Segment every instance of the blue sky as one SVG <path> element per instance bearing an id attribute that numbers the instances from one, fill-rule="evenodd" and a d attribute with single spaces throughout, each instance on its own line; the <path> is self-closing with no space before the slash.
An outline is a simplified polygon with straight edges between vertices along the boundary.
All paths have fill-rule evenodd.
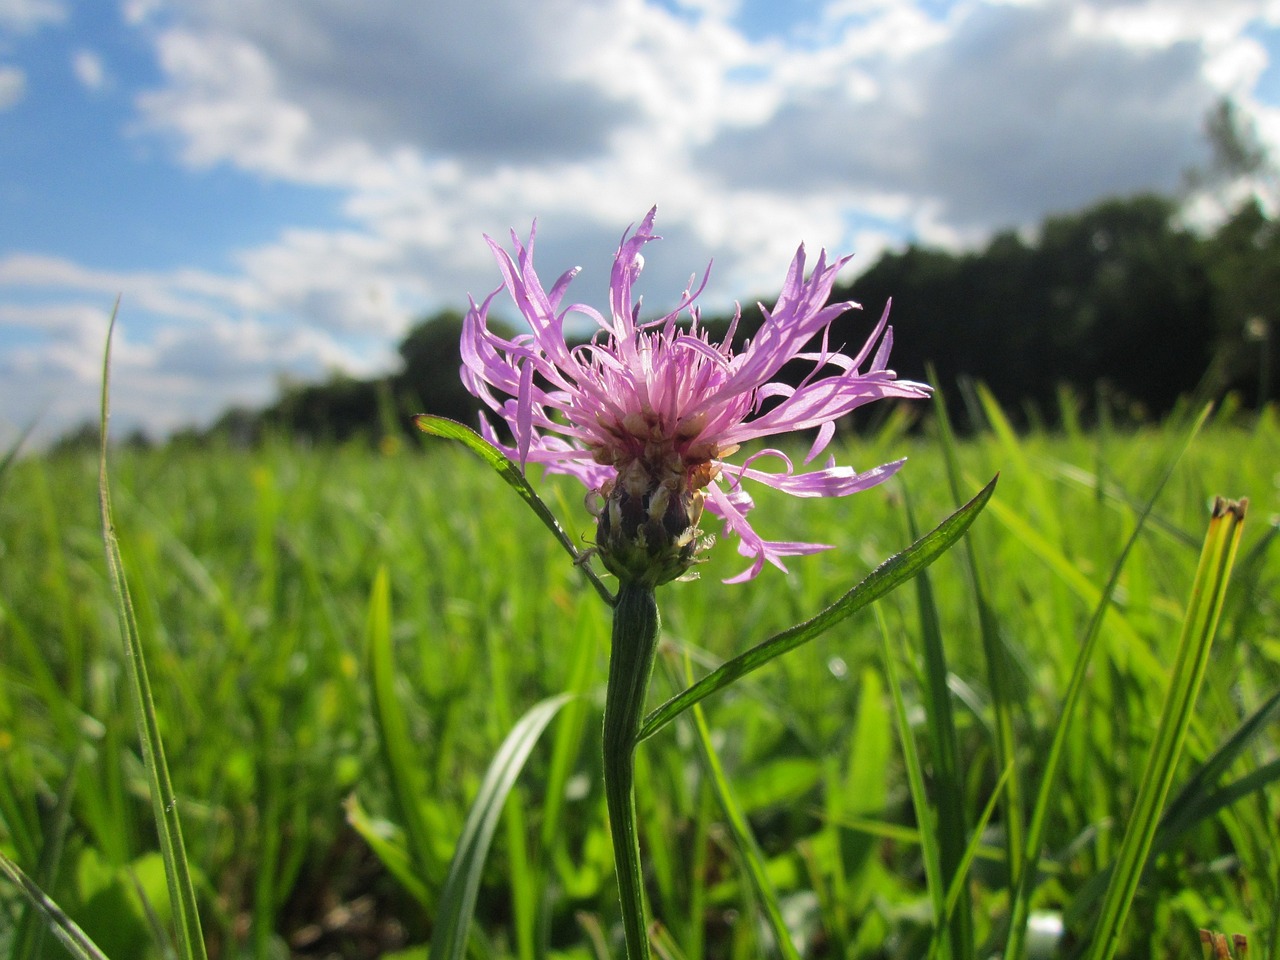
<path id="1" fill-rule="evenodd" d="M 337 369 L 365 376 L 391 367 L 396 343 L 415 318 L 489 292 L 497 277 L 482 237 L 539 222 L 539 263 L 549 275 L 582 264 L 575 298 L 601 304 L 611 255 L 622 230 L 656 202 L 665 243 L 651 249 L 644 283 L 655 310 L 715 258 L 706 304 L 711 310 L 775 291 L 797 243 L 856 253 L 859 266 L 907 239 L 962 247 L 1112 193 L 1178 189 L 1183 171 L 1207 160 L 1200 124 L 1217 99 L 1230 95 L 1273 151 L 1280 145 L 1280 7 L 1272 0 L 843 0 L 779 3 L 774 0 L 475 0 L 466 4 L 406 4 L 390 0 L 81 0 L 0 0 L 0 443 L 33 420 L 45 438 L 94 415 L 101 346 L 113 300 L 122 297 L 115 369 L 115 424 L 156 432 L 208 421 L 230 404 L 269 401 L 282 379 L 317 378 Z M 1193 206 L 1208 211 L 1231 184 Z"/>

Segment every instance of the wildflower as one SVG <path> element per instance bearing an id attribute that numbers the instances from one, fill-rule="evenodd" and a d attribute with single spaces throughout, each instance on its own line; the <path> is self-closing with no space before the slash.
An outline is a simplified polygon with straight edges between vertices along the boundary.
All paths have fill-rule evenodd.
<path id="1" fill-rule="evenodd" d="M 851 302 L 825 303 L 845 258 L 828 263 L 824 249 L 807 280 L 803 245 L 797 251 L 773 311 L 760 306 L 765 320 L 756 337 L 737 354 L 730 349 L 738 313 L 722 343 L 712 343 L 693 303 L 706 285 L 709 268 L 696 291 L 692 281 L 670 314 L 641 323 L 631 290 L 643 267 L 642 248 L 653 239 L 654 207 L 635 233 L 624 233 L 611 270 L 609 316 L 581 303 L 560 308 L 575 267 L 545 291 L 533 267 L 534 224 L 526 247 L 512 232 L 515 258 L 487 236 L 505 282 L 479 304 L 472 299 L 461 336 L 462 379 L 469 390 L 509 424 L 515 446 L 502 444 L 488 419 L 482 416 L 482 434 L 525 468 L 530 462 L 578 478 L 595 496 L 598 506 L 597 546 L 607 568 L 620 578 L 656 585 L 683 575 L 694 561 L 699 545 L 698 521 L 704 508 L 720 519 L 752 566 L 726 583 L 757 577 L 766 560 L 785 571 L 783 559 L 829 549 L 827 544 L 762 539 L 747 519 L 754 502 L 742 482 L 747 479 L 798 497 L 844 496 L 881 483 L 900 468 L 901 460 L 861 473 L 828 459 L 825 468 L 799 473 L 783 450 L 763 448 L 738 465 L 727 461 L 743 443 L 794 431 L 818 430 L 804 464 L 820 455 L 834 436 L 835 420 L 866 403 L 888 397 L 927 397 L 927 385 L 898 379 L 886 366 L 892 340 L 887 309 L 855 358 L 829 348 L 826 335 L 833 320 L 858 305 Z M 532 330 L 507 340 L 487 327 L 488 310 L 505 288 Z M 590 341 L 570 348 L 564 337 L 567 317 L 585 317 L 598 328 Z M 811 371 L 796 388 L 773 378 L 792 359 L 813 363 Z M 801 352 L 821 334 L 817 352 Z"/>

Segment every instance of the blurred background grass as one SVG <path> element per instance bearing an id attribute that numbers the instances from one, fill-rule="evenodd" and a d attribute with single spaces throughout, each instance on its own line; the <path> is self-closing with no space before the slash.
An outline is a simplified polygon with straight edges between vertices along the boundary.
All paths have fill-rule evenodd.
<path id="1" fill-rule="evenodd" d="M 516 719 L 543 696 L 580 687 L 589 696 L 554 722 L 513 795 L 481 890 L 475 956 L 589 956 L 618 920 L 597 753 L 609 614 L 551 537 L 498 478 L 463 451 L 427 438 L 420 450 L 396 441 L 372 454 L 366 445 L 119 449 L 111 455 L 115 514 L 213 956 L 380 956 L 430 939 L 433 909 L 469 804 L 493 752 Z M 33 875 L 57 828 L 50 812 L 78 762 L 63 850 L 47 888 L 113 957 L 162 956 L 152 927 L 167 900 L 129 705 L 96 505 L 96 460 L 71 450 L 11 463 L 0 496 L 0 845 Z M 889 705 L 876 618 L 866 611 L 705 704 L 713 743 L 763 849 L 789 927 L 805 956 L 918 956 L 930 918 L 913 809 Z M 1250 497 L 1253 503 L 1234 583 L 1188 746 L 1188 772 L 1280 685 L 1280 572 L 1270 545 L 1280 486 L 1280 425 L 1270 407 L 1257 416 L 1220 413 L 1185 455 L 1126 566 L 1070 741 L 1049 827 L 1036 908 L 1065 914 L 1114 854 L 1144 766 L 1213 494 Z M 1068 413 L 1062 430 L 1012 434 L 989 406 L 989 427 L 957 448 L 970 494 L 1000 470 L 997 497 L 971 533 L 1003 642 L 1013 657 L 1019 775 L 1034 784 L 1081 637 L 1106 578 L 1180 426 L 1079 430 Z M 832 542 L 836 549 L 734 588 L 719 583 L 743 564 L 727 543 L 714 549 L 699 581 L 661 590 L 665 642 L 703 669 L 814 613 L 909 541 L 903 494 L 925 528 L 954 510 L 937 436 L 892 416 L 836 453 L 860 469 L 906 454 L 901 480 L 837 502 L 760 496 L 756 526 L 765 536 Z M 756 957 L 763 939 L 756 905 L 696 756 L 691 729 L 678 723 L 639 749 L 639 807 L 653 913 L 686 956 Z M 1136 904 L 1126 956 L 1171 956 L 1203 926 L 1248 934 L 1258 956 L 1274 956 L 1280 884 L 1280 797 L 1263 788 L 1200 823 L 1157 861 Z M 411 889 L 372 852 L 347 816 L 394 847 L 402 841 L 374 724 L 363 652 L 371 586 L 379 566 L 389 570 L 396 685 L 420 764 L 421 814 L 435 852 L 413 866 L 422 888 Z M 968 823 L 976 821 L 997 782 L 982 643 L 960 550 L 931 569 L 956 712 Z M 881 600 L 910 714 L 923 724 L 921 627 L 910 587 Z M 1008 907 L 997 813 L 972 871 L 975 936 L 999 942 Z M 591 535 L 579 487 L 551 479 L 539 489 L 574 535 Z M 1237 764 L 1236 776 L 1275 760 L 1280 738 L 1273 726 Z M 658 671 L 653 703 L 670 693 Z"/>

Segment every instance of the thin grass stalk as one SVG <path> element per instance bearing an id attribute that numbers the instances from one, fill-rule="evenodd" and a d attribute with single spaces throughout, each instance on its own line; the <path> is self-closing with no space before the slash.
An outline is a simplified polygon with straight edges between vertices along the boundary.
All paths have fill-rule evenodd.
<path id="1" fill-rule="evenodd" d="M 800 956 L 792 940 L 784 919 L 778 896 L 768 876 L 766 860 L 740 806 L 736 800 L 711 740 L 711 735 L 701 706 L 695 705 L 692 710 L 699 752 L 711 786 L 724 815 L 735 845 L 778 949 L 784 960 L 800 960 Z M 692 665 L 686 652 L 684 662 L 685 684 L 693 683 Z"/>
<path id="2" fill-rule="evenodd" d="M 894 715 L 900 739 L 911 798 L 919 829 L 919 838 L 928 894 L 931 903 L 936 933 L 940 933 L 945 926 L 947 882 L 942 873 L 938 831 L 931 818 L 932 810 L 924 777 L 923 766 L 915 741 L 900 682 L 896 657 L 883 611 L 877 604 L 874 608 L 882 642 L 882 657 L 891 695 Z"/>
<path id="3" fill-rule="evenodd" d="M 649 960 L 650 952 L 646 926 L 645 896 L 639 846 L 634 787 L 634 764 L 638 730 L 657 648 L 661 620 L 652 587 L 625 580 L 620 586 L 615 608 L 604 717 L 603 752 L 604 783 L 628 960 Z"/>
<path id="4" fill-rule="evenodd" d="M 0 850 L 0 875 L 6 876 L 21 892 L 31 906 L 43 915 L 48 925 L 74 960 L 109 960 L 87 934 L 32 880 L 11 860 Z"/>
<path id="5" fill-rule="evenodd" d="M 1111 960 L 1118 949 L 1124 925 L 1151 850 L 1204 675 L 1240 539 L 1248 501 L 1230 501 L 1216 498 L 1193 586 L 1165 704 L 1140 785 L 1134 811 L 1124 837 L 1103 905 L 1090 941 L 1089 960 Z"/>
<path id="6" fill-rule="evenodd" d="M 924 653 L 927 691 L 925 703 L 931 752 L 934 759 L 934 780 L 938 819 L 940 865 L 943 877 L 956 890 L 959 901 L 947 924 L 952 958 L 970 960 L 974 955 L 974 939 L 971 900 L 966 883 L 959 883 L 968 832 L 964 804 L 963 778 L 960 771 L 959 748 L 948 678 L 948 670 L 939 617 L 929 574 L 925 569 L 915 579 L 917 606 L 919 612 Z M 919 535 L 909 497 L 904 499 L 910 532 L 914 540 Z"/>
<path id="7" fill-rule="evenodd" d="M 150 784 L 150 795 L 174 916 L 179 951 L 184 960 L 203 960 L 207 957 L 193 882 L 183 840 L 177 798 L 172 786 L 154 705 L 145 657 L 113 522 L 107 465 L 111 344 L 119 303 L 111 315 L 104 354 L 100 413 L 99 500 L 106 559 L 115 596 L 119 625 L 124 644 L 135 719 Z"/>
<path id="8" fill-rule="evenodd" d="M 999 769 L 1013 768 L 1003 797 L 1002 808 L 1010 896 L 1017 891 L 1024 865 L 1024 849 L 1025 813 L 1016 759 L 1017 746 L 1014 731 L 1012 680 L 1008 653 L 1001 638 L 988 598 L 988 594 L 977 550 L 971 537 L 965 535 L 964 540 L 968 574 L 978 612 L 980 632 L 986 665 L 994 722 L 996 764 Z M 961 481 L 956 442 L 940 391 L 935 391 L 933 399 L 952 496 L 957 502 L 961 497 Z M 938 381 L 931 367 L 927 373 L 932 382 Z"/>
<path id="9" fill-rule="evenodd" d="M 941 921 L 931 941 L 926 960 L 933 960 L 942 948 L 942 944 L 948 941 L 941 935 L 944 929 L 949 931 L 963 894 L 967 893 L 968 873 L 974 859 L 982 848 L 981 838 L 998 805 L 1000 796 L 1011 773 L 1011 768 L 1006 768 L 998 780 L 983 811 L 978 818 L 968 842 L 963 849 L 955 874 L 951 877 L 945 899 Z M 971 939 L 965 949 L 972 955 L 976 946 Z M 969 898 L 965 896 L 965 905 L 968 906 Z"/>
<path id="10" fill-rule="evenodd" d="M 1062 703 L 1032 811 L 1026 841 L 1026 868 L 1016 889 L 1011 908 L 1010 931 L 1004 954 L 1010 960 L 1019 960 L 1025 952 L 1027 925 L 1044 834 L 1054 799 L 1054 791 L 1067 740 L 1083 691 L 1090 664 L 1101 633 L 1101 628 L 1125 564 L 1160 496 L 1181 460 L 1208 417 L 1211 408 L 1206 405 L 1181 442 L 1168 459 L 1149 497 L 1136 518 L 1133 531 L 1116 559 L 1084 635 Z"/>
<path id="11" fill-rule="evenodd" d="M 421 808 L 422 776 L 417 762 L 418 748 L 410 734 L 408 719 L 394 689 L 396 673 L 392 650 L 389 572 L 385 566 L 379 566 L 371 586 L 366 626 L 366 663 L 371 701 L 380 752 L 390 783 L 395 804 L 404 825 L 415 872 L 427 884 L 441 867 L 435 855 L 430 832 Z"/>

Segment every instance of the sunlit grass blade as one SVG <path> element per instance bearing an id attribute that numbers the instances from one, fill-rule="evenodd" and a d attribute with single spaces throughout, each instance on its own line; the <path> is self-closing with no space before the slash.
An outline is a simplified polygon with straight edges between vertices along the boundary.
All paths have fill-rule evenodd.
<path id="1" fill-rule="evenodd" d="M 987 669 L 988 684 L 994 722 L 996 763 L 1000 769 L 1014 767 L 1001 803 L 1007 856 L 1010 895 L 1017 889 L 1023 867 L 1025 817 L 1020 776 L 1016 764 L 1016 743 L 1014 733 L 1014 685 L 1010 655 L 1000 634 L 997 619 L 992 609 L 983 566 L 972 538 L 966 537 L 964 551 L 971 588 L 978 613 L 979 630 Z M 953 499 L 960 500 L 961 481 L 956 442 L 940 390 L 933 395 L 933 405 Z M 1016 446 L 1017 441 L 999 409 L 989 403 L 986 413 L 994 428 Z M 930 379 L 936 382 L 933 370 L 929 369 Z"/>
<path id="2" fill-rule="evenodd" d="M 835 602 L 814 617 L 773 636 L 724 664 L 649 714 L 637 734 L 637 742 L 647 739 L 688 708 L 726 687 L 772 660 L 804 644 L 904 583 L 943 554 L 969 527 L 993 494 L 998 478 L 994 478 L 967 503 L 906 549 L 887 560 Z"/>
<path id="3" fill-rule="evenodd" d="M 1134 807 L 1099 916 L 1091 936 L 1089 960 L 1110 960 L 1118 950 L 1122 930 L 1149 854 L 1190 722 L 1219 618 L 1242 530 L 1247 502 L 1216 500 L 1192 590 L 1167 696 Z"/>
<path id="4" fill-rule="evenodd" d="M 768 876 L 765 858 L 740 806 L 737 802 L 713 745 L 704 714 L 700 707 L 694 706 L 693 717 L 697 745 L 704 769 L 723 813 L 731 836 L 745 868 L 758 901 L 779 951 L 786 960 L 801 960 L 787 928 L 777 894 Z M 684 661 L 685 684 L 692 681 L 691 663 L 686 653 Z"/>
<path id="5" fill-rule="evenodd" d="M 1280 691 L 1277 691 L 1255 710 L 1211 756 L 1199 767 L 1191 778 L 1168 804 L 1160 826 L 1160 833 L 1177 834 L 1206 815 L 1206 810 L 1223 791 L 1215 791 L 1215 786 L 1221 777 L 1247 747 L 1280 712 Z"/>
<path id="6" fill-rule="evenodd" d="M 389 576 L 386 567 L 380 567 L 375 574 L 370 595 L 367 625 L 366 656 L 371 702 L 380 748 L 399 816 L 404 826 L 409 849 L 414 857 L 416 873 L 422 881 L 437 874 L 438 863 L 421 807 L 423 786 L 418 765 L 418 750 L 409 731 L 409 724 L 395 691 L 396 670 L 392 650 Z"/>
<path id="7" fill-rule="evenodd" d="M 356 794 L 351 794 L 344 805 L 347 821 L 402 887 L 425 909 L 431 907 L 432 899 L 427 887 L 413 861 L 409 850 L 392 835 L 388 824 L 384 821 L 375 821 L 361 805 Z"/>
<path id="8" fill-rule="evenodd" d="M 942 876 L 959 898 L 958 909 L 948 909 L 948 933 L 953 960 L 970 960 L 974 955 L 972 912 L 967 884 L 960 882 L 967 830 L 964 803 L 965 792 L 960 767 L 959 748 L 949 683 L 947 661 L 936 604 L 928 571 L 921 571 L 915 582 L 924 654 L 927 694 L 924 699 L 938 819 L 940 865 Z M 912 537 L 918 536 L 914 514 L 907 496 L 906 511 Z"/>
<path id="9" fill-rule="evenodd" d="M 1098 500 L 1113 502 L 1123 509 L 1141 512 L 1144 505 L 1137 497 L 1131 495 L 1120 485 L 1106 480 L 1094 472 L 1057 460 L 1041 460 L 1037 462 L 1059 478 L 1096 493 Z M 1186 531 L 1162 516 L 1149 515 L 1146 525 L 1192 550 L 1200 545 L 1195 535 Z M 1203 418 L 1196 422 L 1202 425 Z"/>
<path id="10" fill-rule="evenodd" d="M 438 416 L 422 414 L 415 417 L 415 424 L 425 433 L 461 442 L 499 474 L 502 478 L 525 502 L 552 533 L 583 571 L 599 595 L 611 606 L 614 602 L 614 596 L 587 562 L 588 556 L 580 551 L 550 510 L 528 482 L 520 468 L 500 451 L 473 430 L 455 421 Z"/>
<path id="11" fill-rule="evenodd" d="M 942 872 L 938 831 L 929 798 L 922 764 L 916 744 L 898 673 L 898 666 L 883 612 L 876 606 L 875 611 L 882 642 L 882 659 L 890 691 L 894 717 L 897 725 L 911 799 L 917 822 L 928 895 L 931 903 L 936 935 L 940 935 L 945 925 L 947 882 Z"/>
<path id="12" fill-rule="evenodd" d="M 57 937 L 74 960 L 109 960 L 106 956 L 78 925 L 52 900 L 11 860 L 0 850 L 0 870 L 20 891 L 32 907 L 44 916 L 49 928 Z"/>
<path id="13" fill-rule="evenodd" d="M 1014 893 L 1011 909 L 1010 931 L 1004 955 L 1012 960 L 1020 958 L 1025 947 L 1026 929 L 1046 825 L 1054 806 L 1054 793 L 1068 735 L 1084 690 L 1093 654 L 1101 634 L 1101 629 L 1126 562 L 1158 500 L 1182 458 L 1207 419 L 1211 407 L 1205 406 L 1182 440 L 1168 457 L 1150 495 L 1135 519 L 1133 530 L 1112 566 L 1108 579 L 1101 592 L 1076 656 L 1071 677 L 1064 693 L 1031 815 L 1026 842 L 1027 867 Z"/>
<path id="14" fill-rule="evenodd" d="M 520 718 L 505 739 L 490 764 L 467 818 L 455 851 L 441 896 L 432 936 L 429 960 L 460 960 L 466 953 L 467 937 L 474 911 L 487 855 L 507 798 L 534 747 L 547 726 L 561 708 L 572 699 L 571 695 L 562 694 L 541 701 Z"/>
<path id="15" fill-rule="evenodd" d="M 1252 793 L 1260 791 L 1280 779 L 1280 760 L 1274 760 L 1222 787 L 1215 787 L 1217 780 L 1249 743 L 1264 731 L 1280 705 L 1280 692 L 1277 692 L 1253 713 L 1195 772 L 1166 808 L 1151 845 L 1152 857 L 1171 848 L 1180 835 Z M 1074 897 L 1066 916 L 1068 926 L 1075 926 L 1091 913 L 1105 892 L 1115 868 L 1114 863 L 1092 878 Z"/>
<path id="16" fill-rule="evenodd" d="M 119 301 L 111 316 L 104 353 L 100 412 L 99 503 L 106 558 L 116 602 L 118 621 L 126 652 L 125 663 L 131 686 L 134 715 L 150 785 L 150 797 L 172 904 L 178 947 L 184 960 L 204 960 L 206 953 L 195 890 L 183 840 L 177 797 L 173 790 L 154 705 L 144 651 L 136 620 L 113 520 L 107 465 L 111 345 Z"/>
<path id="17" fill-rule="evenodd" d="M 940 931 L 951 927 L 957 908 L 968 908 L 969 899 L 966 895 L 969 883 L 968 872 L 973 861 L 983 847 L 981 839 L 998 805 L 1001 794 L 1012 772 L 1010 767 L 1005 769 L 996 783 L 985 807 L 974 826 L 973 831 L 962 851 L 954 873 L 950 879 L 943 908 L 942 923 L 930 946 L 929 957 L 936 956 L 943 941 Z M 971 938 L 969 943 L 961 946 L 972 957 L 976 947 Z M 967 928 L 972 939 L 972 925 Z M 955 946 L 951 955 L 955 955 Z"/>

